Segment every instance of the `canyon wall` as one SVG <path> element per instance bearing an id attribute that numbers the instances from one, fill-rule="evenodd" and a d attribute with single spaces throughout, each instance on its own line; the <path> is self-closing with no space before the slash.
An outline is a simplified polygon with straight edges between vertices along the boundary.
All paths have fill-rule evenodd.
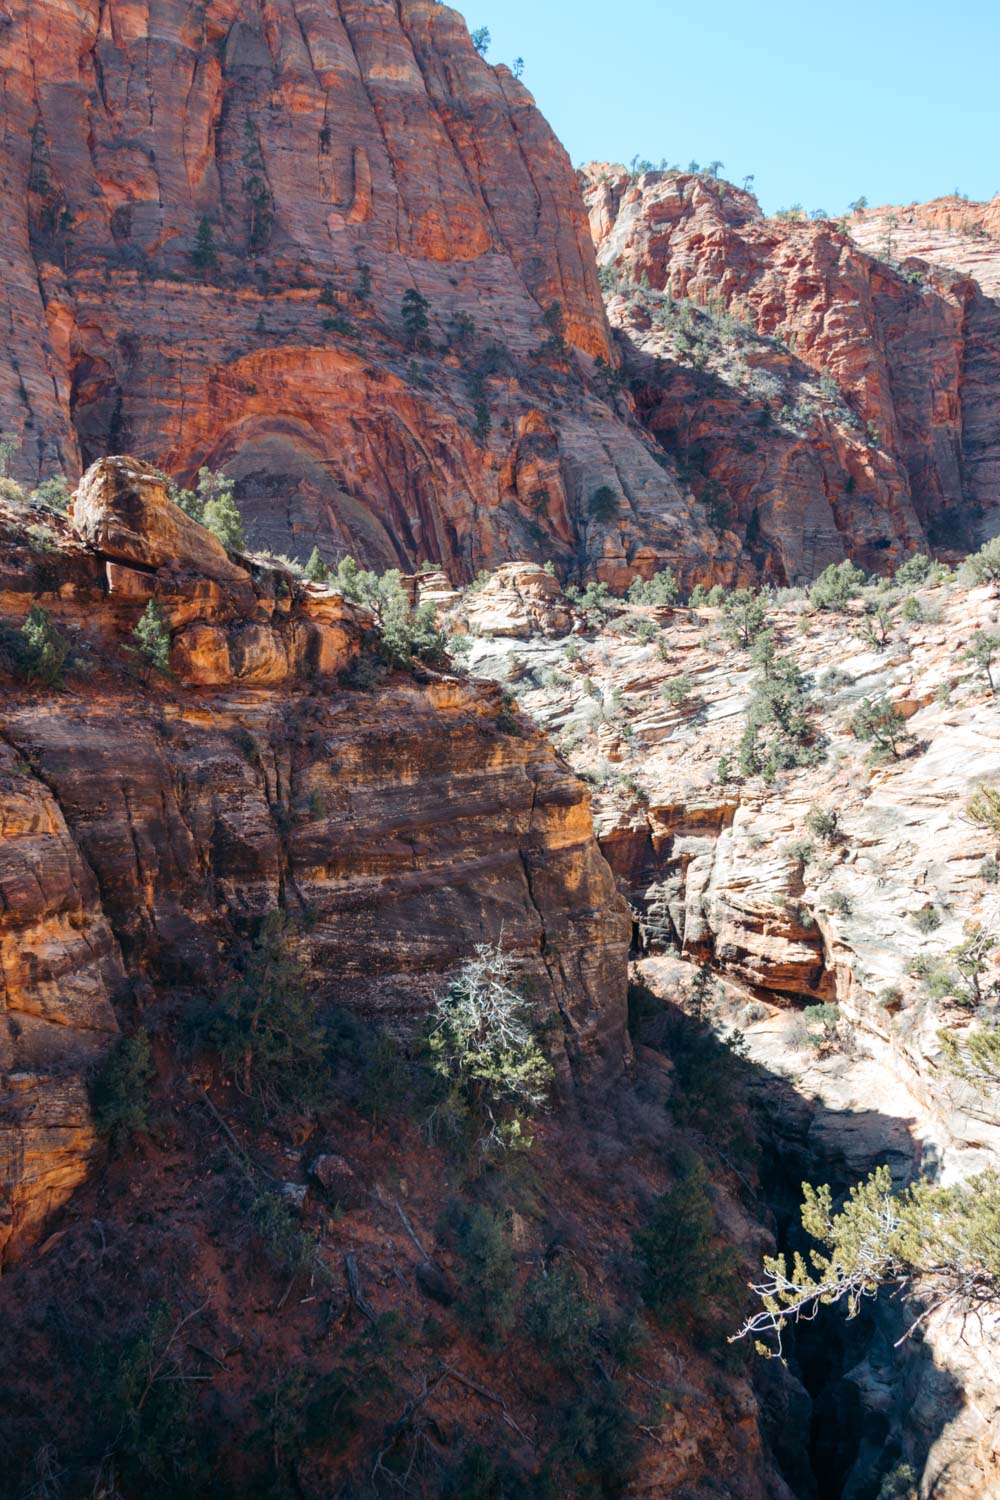
<path id="1" fill-rule="evenodd" d="M 95 465 L 78 492 L 72 525 L 4 509 L 3 613 L 11 632 L 40 604 L 72 644 L 75 667 L 64 693 L 7 685 L 0 725 L 4 838 L 0 847 L 0 1065 L 4 1082 L 0 1119 L 0 1243 L 11 1253 L 36 1237 L 45 1218 L 81 1182 L 95 1145 L 84 1079 L 118 1032 L 117 1013 L 134 1018 L 167 992 L 189 997 L 218 983 L 234 940 L 270 910 L 282 909 L 306 924 L 311 983 L 329 1000 L 369 1017 L 402 1021 L 423 1015 L 448 974 L 481 942 L 503 941 L 553 1035 L 553 1058 L 565 1092 L 576 1079 L 612 1081 L 626 1062 L 624 988 L 630 925 L 593 835 L 587 793 L 527 720 L 505 720 L 498 691 L 439 674 L 390 679 L 376 693 L 339 687 L 337 675 L 361 653 L 372 621 L 325 589 L 304 586 L 280 569 L 258 569 L 225 549 L 172 505 L 154 473 L 132 459 Z M 172 627 L 172 686 L 143 681 L 128 634 L 151 599 Z"/>
<path id="2" fill-rule="evenodd" d="M 2 25 L 0 210 L 6 231 L 0 307 L 6 354 L 0 365 L 0 431 L 21 442 L 11 472 L 28 483 L 63 471 L 73 484 L 82 468 L 105 453 L 132 452 L 189 481 L 203 464 L 231 473 L 253 546 L 306 557 L 316 543 L 331 559 L 350 551 L 381 567 L 439 560 L 461 577 L 513 555 L 552 555 L 564 568 L 672 554 L 706 566 L 721 546 L 686 490 L 654 460 L 655 445 L 620 419 L 588 384 L 595 358 L 614 360 L 585 215 L 570 162 L 520 81 L 478 56 L 459 15 L 432 0 L 349 0 L 305 6 L 286 0 L 226 0 L 209 8 L 158 0 L 130 6 L 14 0 Z M 593 524 L 587 501 L 604 484 L 625 502 L 615 529 Z M 405 326 L 402 301 L 409 292 L 426 298 L 426 329 Z"/>
<path id="3" fill-rule="evenodd" d="M 550 581 L 525 569 L 502 569 L 484 588 L 451 601 L 456 626 L 472 636 L 471 669 L 507 685 L 593 787 L 597 836 L 636 922 L 637 976 L 666 1003 L 690 990 L 697 965 L 710 966 L 709 1007 L 720 1030 L 739 1033 L 759 1075 L 769 1205 L 795 1226 L 801 1180 L 830 1182 L 836 1195 L 885 1162 L 900 1186 L 918 1176 L 947 1186 L 994 1167 L 1000 1140 L 996 1082 L 970 1083 L 950 1067 L 941 1040 L 996 1026 L 1000 932 L 995 833 L 969 815 L 969 798 L 1000 780 L 996 701 L 986 674 L 965 653 L 977 634 L 995 635 L 1000 614 L 996 588 L 931 579 L 877 592 L 890 624 L 881 644 L 868 633 L 860 597 L 831 612 L 812 609 L 803 596 L 769 608 L 766 622 L 780 657 L 801 670 L 808 744 L 765 776 L 743 766 L 739 747 L 762 676 L 718 609 L 622 604 L 587 613 L 570 608 Z M 996 1317 L 966 1320 L 938 1307 L 916 1346 L 894 1347 L 910 1320 L 892 1299 L 878 1315 L 853 1327 L 839 1310 L 819 1322 L 817 1366 L 843 1361 L 835 1382 L 815 1391 L 820 1494 L 878 1496 L 877 1462 L 910 1464 L 916 1493 L 971 1498 L 996 1494 L 1000 1483 Z M 853 718 L 862 704 L 885 699 L 906 723 L 899 754 L 872 758 Z M 985 941 L 980 990 L 963 987 L 955 966 L 978 933 Z M 833 1019 L 825 1041 L 817 1014 Z"/>
<path id="4" fill-rule="evenodd" d="M 842 221 L 766 218 L 751 195 L 710 176 L 652 172 L 636 178 L 620 167 L 593 166 L 581 175 L 598 253 L 608 283 L 612 321 L 623 332 L 626 363 L 643 419 L 677 461 L 698 469 L 695 487 L 722 508 L 722 523 L 737 531 L 758 569 L 792 581 L 813 576 L 845 551 L 868 569 L 881 571 L 914 546 L 964 551 L 998 528 L 998 306 L 969 273 L 913 259 L 902 230 L 888 245 L 854 238 L 867 215 Z M 678 330 L 676 302 L 692 304 Z"/>

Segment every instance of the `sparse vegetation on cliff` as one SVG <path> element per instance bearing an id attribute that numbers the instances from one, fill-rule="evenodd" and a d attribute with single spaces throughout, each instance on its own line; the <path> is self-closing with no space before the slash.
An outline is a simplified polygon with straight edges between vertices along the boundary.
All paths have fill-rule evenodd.
<path id="1" fill-rule="evenodd" d="M 460 1135 L 472 1129 L 476 1147 L 486 1153 L 530 1146 L 529 1119 L 545 1105 L 553 1074 L 532 1028 L 530 1008 L 516 987 L 512 962 L 499 944 L 478 946 L 475 955 L 465 962 L 437 1003 L 428 1038 L 433 1071 L 444 1086 L 444 1097 L 435 1103 L 431 1118 L 435 1128 Z"/>
<path id="2" fill-rule="evenodd" d="M 842 1208 L 836 1211 L 829 1187 L 804 1186 L 802 1227 L 823 1248 L 811 1251 L 810 1264 L 797 1252 L 790 1265 L 785 1256 L 765 1257 L 765 1279 L 754 1288 L 764 1307 L 747 1320 L 739 1336 L 770 1336 L 780 1351 L 783 1331 L 800 1318 L 814 1318 L 820 1306 L 843 1303 L 850 1318 L 857 1315 L 866 1299 L 874 1298 L 884 1286 L 919 1296 L 923 1305 L 909 1330 L 911 1334 L 931 1312 L 947 1305 L 960 1317 L 990 1315 L 1000 1310 L 1000 1178 L 990 1171 L 950 1189 L 924 1182 L 895 1193 L 889 1167 L 881 1167 L 851 1190 Z"/>

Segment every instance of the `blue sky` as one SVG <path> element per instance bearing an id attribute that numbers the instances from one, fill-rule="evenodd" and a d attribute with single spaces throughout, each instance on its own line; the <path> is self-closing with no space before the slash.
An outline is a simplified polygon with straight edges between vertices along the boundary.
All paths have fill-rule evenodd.
<path id="1" fill-rule="evenodd" d="M 811 0 L 717 0 L 712 7 L 647 0 L 470 0 L 457 6 L 471 27 L 490 26 L 492 63 L 524 57 L 524 79 L 576 163 L 593 158 L 626 161 L 635 156 L 679 162 L 721 160 L 731 181 L 753 173 L 755 189 L 768 212 L 795 203 L 836 213 L 863 193 L 872 204 L 920 201 L 957 190 L 973 198 L 990 198 L 1000 190 L 1000 113 L 997 84 L 1000 8 L 993 0 L 934 0 L 843 0 L 834 8 Z"/>

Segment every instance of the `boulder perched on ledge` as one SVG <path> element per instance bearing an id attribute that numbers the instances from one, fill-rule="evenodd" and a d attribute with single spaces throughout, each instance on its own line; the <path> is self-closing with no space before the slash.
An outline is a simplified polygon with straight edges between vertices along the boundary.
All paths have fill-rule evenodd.
<path id="1" fill-rule="evenodd" d="M 217 538 L 178 507 L 169 497 L 164 479 L 150 465 L 127 456 L 99 459 L 85 473 L 73 499 L 72 528 L 84 541 L 113 561 L 152 570 L 167 569 L 194 573 L 224 584 L 247 587 L 250 579 L 245 569 L 236 565 Z"/>

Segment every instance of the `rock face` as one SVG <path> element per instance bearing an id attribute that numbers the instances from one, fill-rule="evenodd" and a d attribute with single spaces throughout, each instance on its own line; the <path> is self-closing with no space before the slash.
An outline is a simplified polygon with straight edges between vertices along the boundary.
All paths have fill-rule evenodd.
<path id="1" fill-rule="evenodd" d="M 330 559 L 351 551 L 382 567 L 441 561 L 459 578 L 514 556 L 555 556 L 565 568 L 608 555 L 620 573 L 638 548 L 705 561 L 719 548 L 688 492 L 654 462 L 652 445 L 600 400 L 587 382 L 595 357 L 613 359 L 589 233 L 573 169 L 521 82 L 478 57 L 459 14 L 431 0 L 325 0 L 313 6 L 234 0 L 192 10 L 151 0 L 125 7 L 64 0 L 13 0 L 0 58 L 1 200 L 7 254 L 0 290 L 9 356 L 0 375 L 0 429 L 22 439 L 12 472 L 29 482 L 62 470 L 72 481 L 96 457 L 127 450 L 189 481 L 203 463 L 232 476 L 252 545 L 306 557 L 316 543 Z M 604 484 L 628 501 L 615 529 L 593 524 L 587 501 Z M 403 296 L 412 291 L 427 299 L 427 333 L 404 327 Z M 559 302 L 562 330 L 542 319 Z"/>
<path id="2" fill-rule="evenodd" d="M 997 529 L 998 458 L 995 412 L 1000 387 L 998 306 L 970 276 L 898 256 L 910 248 L 902 242 L 883 260 L 854 241 L 855 222 L 767 220 L 751 195 L 713 178 L 656 172 L 634 179 L 620 167 L 589 167 L 582 178 L 600 263 L 619 288 L 610 301 L 611 320 L 627 335 L 626 360 L 644 421 L 692 477 L 696 490 L 715 507 L 720 527 L 736 531 L 757 570 L 790 581 L 808 577 L 845 552 L 870 569 L 880 569 L 913 546 L 966 549 Z"/>
<path id="3" fill-rule="evenodd" d="M 47 609 L 88 672 L 86 693 L 52 694 L 6 682 L 0 728 L 0 793 L 4 836 L 0 850 L 0 1063 L 5 1083 L 0 1114 L 0 1250 L 20 1251 L 83 1176 L 94 1141 L 83 1078 L 118 1030 L 112 999 L 127 980 L 140 1009 L 146 975 L 184 994 L 215 981 L 236 934 L 277 906 L 308 917 L 311 976 L 324 995 L 368 1015 L 419 1017 L 446 975 L 480 942 L 504 941 L 542 1015 L 559 1020 L 554 1059 L 566 1090 L 573 1078 L 616 1077 L 626 1060 L 624 991 L 629 922 L 593 835 L 587 792 L 528 722 L 504 718 L 498 692 L 439 675 L 423 682 L 400 676 L 375 693 L 338 688 L 336 676 L 364 646 L 367 613 L 272 570 L 243 567 L 168 501 L 159 482 L 131 458 L 95 465 L 77 495 L 71 534 L 53 521 L 45 542 L 43 579 L 22 517 L 4 513 L 4 615 L 15 626 L 34 602 Z M 126 650 L 129 630 L 153 596 L 173 629 L 174 685 L 144 684 Z M 150 525 L 145 556 L 136 515 Z"/>
<path id="4" fill-rule="evenodd" d="M 1000 196 L 984 204 L 952 196 L 907 206 L 870 208 L 853 213 L 847 224 L 852 239 L 871 254 L 894 259 L 916 258 L 974 278 L 988 297 L 1000 297 Z"/>
<path id="5" fill-rule="evenodd" d="M 805 673 L 813 754 L 766 779 L 739 771 L 739 747 L 757 674 L 748 653 L 724 637 L 719 611 L 618 606 L 604 619 L 574 611 L 573 634 L 515 639 L 484 624 L 469 653 L 472 669 L 507 684 L 525 710 L 550 729 L 575 768 L 594 783 L 598 839 L 635 916 L 645 983 L 669 1001 L 690 985 L 695 964 L 708 963 L 724 985 L 717 1021 L 745 1033 L 752 1058 L 764 1069 L 763 1107 L 782 1145 L 797 1158 L 793 1192 L 804 1178 L 848 1185 L 886 1160 L 900 1184 L 919 1171 L 947 1185 L 993 1167 L 1000 1147 L 995 1088 L 976 1090 L 947 1069 L 939 1034 L 995 1024 L 1000 935 L 995 833 L 974 823 L 965 809 L 977 787 L 1000 785 L 996 698 L 965 652 L 976 632 L 997 633 L 1000 608 L 995 589 L 945 582 L 878 593 L 891 618 L 884 643 L 873 646 L 860 599 L 833 613 L 811 611 L 802 597 L 768 611 L 778 649 Z M 879 1324 L 868 1355 L 849 1343 L 840 1393 L 894 1442 L 928 1489 L 960 1500 L 997 1491 L 997 1327 L 989 1319 L 964 1342 L 959 1321 L 938 1312 L 927 1328 L 925 1351 L 888 1352 L 906 1325 Z M 862 701 L 885 697 L 896 706 L 912 739 L 873 766 L 850 718 Z M 953 964 L 975 923 L 990 937 L 980 1005 L 963 991 Z M 821 1003 L 838 1007 L 837 1035 L 827 1046 L 810 1042 L 803 1010 Z M 865 1494 L 864 1452 L 844 1460 L 853 1482 Z M 464 600 L 451 608 L 466 629 L 480 629 Z"/>

